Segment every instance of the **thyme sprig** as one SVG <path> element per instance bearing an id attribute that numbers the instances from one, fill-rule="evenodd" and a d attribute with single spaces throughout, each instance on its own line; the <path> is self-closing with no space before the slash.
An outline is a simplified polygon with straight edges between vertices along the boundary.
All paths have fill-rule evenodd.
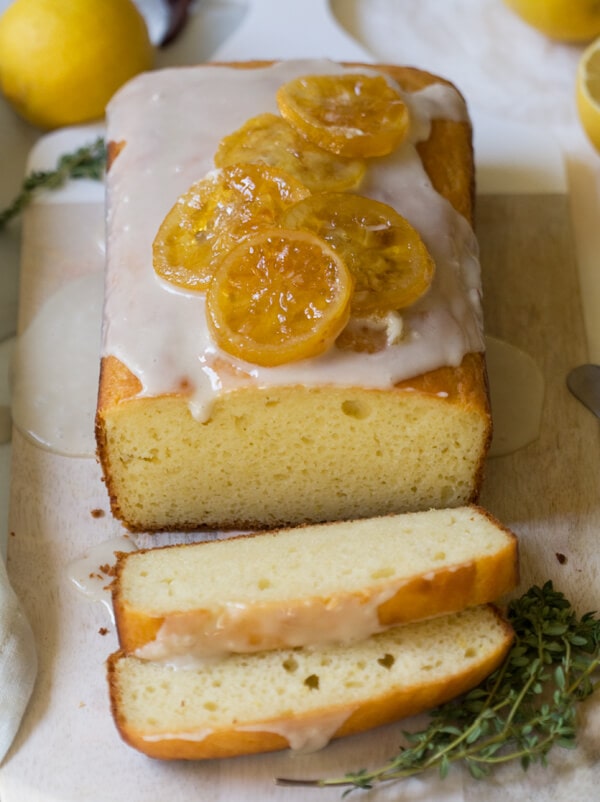
<path id="1" fill-rule="evenodd" d="M 482 779 L 489 775 L 496 765 L 518 760 L 525 771 L 533 763 L 547 764 L 547 756 L 554 746 L 575 748 L 577 704 L 591 695 L 600 682 L 597 673 L 600 663 L 600 622 L 591 612 L 579 617 L 564 595 L 547 582 L 543 587 L 534 586 L 509 605 L 507 616 L 515 632 L 513 646 L 501 666 L 482 683 L 461 698 L 447 703 L 433 711 L 429 724 L 422 732 L 404 733 L 409 745 L 383 766 L 372 770 L 364 769 L 336 778 L 313 780 L 276 779 L 277 784 L 324 787 L 347 787 L 344 796 L 356 789 L 369 789 L 383 783 L 391 783 L 434 769 L 444 778 L 454 763 L 463 763 L 475 779 Z"/>
<path id="2" fill-rule="evenodd" d="M 26 176 L 19 193 L 8 207 L 0 212 L 0 231 L 13 219 L 18 216 L 40 191 L 56 189 L 62 186 L 70 179 L 88 178 L 95 180 L 101 180 L 104 174 L 106 162 L 106 146 L 103 137 L 98 137 L 92 144 L 83 146 L 72 152 L 61 156 L 53 170 L 33 171 Z"/>

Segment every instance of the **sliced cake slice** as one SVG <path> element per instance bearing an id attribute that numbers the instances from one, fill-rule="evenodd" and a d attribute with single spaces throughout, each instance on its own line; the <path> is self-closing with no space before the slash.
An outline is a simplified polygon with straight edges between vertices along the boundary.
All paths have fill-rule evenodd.
<path id="1" fill-rule="evenodd" d="M 196 759 L 219 758 L 285 749 L 315 749 L 325 746 L 331 739 L 360 732 L 427 710 L 474 687 L 500 664 L 512 644 L 512 630 L 492 606 L 479 606 L 448 616 L 395 627 L 356 643 L 301 649 L 278 650 L 245 655 L 238 654 L 207 662 L 202 668 L 191 670 L 164 666 L 118 652 L 109 658 L 108 673 L 113 716 L 121 736 L 131 746 L 152 757 L 166 759 Z"/>
<path id="2" fill-rule="evenodd" d="M 517 537 L 481 508 L 469 506 L 301 527 L 206 542 L 137 551 L 120 556 L 113 585 L 113 601 L 121 649 L 142 658 L 181 665 L 192 665 L 199 659 L 227 654 L 359 640 L 393 625 L 436 616 L 497 600 L 515 587 L 518 577 Z"/>

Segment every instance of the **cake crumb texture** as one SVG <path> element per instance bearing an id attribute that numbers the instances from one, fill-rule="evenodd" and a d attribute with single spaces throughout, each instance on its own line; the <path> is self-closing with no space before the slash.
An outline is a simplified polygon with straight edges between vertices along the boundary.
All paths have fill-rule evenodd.
<path id="1" fill-rule="evenodd" d="M 109 415 L 103 415 L 101 441 L 108 486 L 115 513 L 133 529 L 262 528 L 456 506 L 476 500 L 490 426 L 485 394 L 477 385 L 477 373 L 482 370 L 480 355 L 472 355 L 459 371 L 446 371 L 449 382 L 443 396 L 419 390 L 419 382 L 409 382 L 389 391 L 363 389 L 288 387 L 269 389 L 239 389 L 217 399 L 210 420 L 200 424 L 190 414 L 185 398 L 173 396 L 127 400 L 112 407 Z M 456 384 L 456 373 L 461 373 L 466 381 Z"/>
<path id="2" fill-rule="evenodd" d="M 353 645 L 262 652 L 252 655 L 234 655 L 196 670 L 177 670 L 116 652 L 109 660 L 108 673 L 113 714 L 122 737 L 132 746 L 151 756 L 167 759 L 196 759 L 232 756 L 287 748 L 291 741 L 300 746 L 307 732 L 330 727 L 325 736 L 335 738 L 369 729 L 431 708 L 475 686 L 501 662 L 512 642 L 512 630 L 492 607 L 480 606 L 446 617 L 397 627 Z"/>

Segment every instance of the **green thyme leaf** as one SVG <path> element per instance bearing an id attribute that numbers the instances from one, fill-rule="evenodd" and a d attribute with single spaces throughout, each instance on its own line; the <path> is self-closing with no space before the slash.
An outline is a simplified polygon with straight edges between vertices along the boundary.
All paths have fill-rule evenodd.
<path id="1" fill-rule="evenodd" d="M 64 185 L 68 180 L 84 178 L 96 180 L 102 180 L 106 164 L 106 147 L 104 139 L 99 136 L 94 143 L 80 148 L 72 153 L 61 155 L 54 170 L 33 171 L 24 179 L 21 190 L 11 204 L 5 209 L 0 212 L 0 231 L 12 220 L 18 216 L 40 191 L 56 189 Z"/>
<path id="2" fill-rule="evenodd" d="M 354 790 L 371 788 L 383 783 L 390 783 L 435 769 L 445 778 L 453 763 L 463 763 L 474 779 L 485 779 L 497 764 L 515 761 L 526 771 L 533 764 L 548 765 L 548 753 L 556 746 L 571 749 L 576 746 L 576 722 L 577 704 L 591 695 L 600 684 L 600 620 L 591 612 L 579 617 L 566 597 L 548 582 L 541 587 L 534 586 L 509 605 L 507 616 L 515 632 L 514 644 L 500 667 L 478 686 L 460 699 L 451 701 L 432 711 L 429 725 L 422 731 L 406 735 L 409 746 L 378 768 L 348 774 L 342 777 L 303 781 L 278 779 L 278 784 L 319 787 L 346 786 L 345 795 Z"/>

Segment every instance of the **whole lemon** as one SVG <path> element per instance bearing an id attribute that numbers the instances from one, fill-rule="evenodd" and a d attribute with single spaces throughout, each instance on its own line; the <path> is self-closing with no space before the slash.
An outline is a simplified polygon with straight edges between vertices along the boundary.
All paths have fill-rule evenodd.
<path id="1" fill-rule="evenodd" d="M 523 20 L 539 31 L 551 38 L 566 42 L 581 42 L 591 40 L 600 34 L 600 0 L 504 0 L 507 6 L 514 10 Z"/>
<path id="2" fill-rule="evenodd" d="M 20 115 L 33 124 L 45 129 L 81 123 L 102 117 L 107 103 L 117 89 L 129 79 L 152 66 L 154 54 L 144 19 L 132 0 L 15 0 L 0 18 L 0 89 Z"/>

